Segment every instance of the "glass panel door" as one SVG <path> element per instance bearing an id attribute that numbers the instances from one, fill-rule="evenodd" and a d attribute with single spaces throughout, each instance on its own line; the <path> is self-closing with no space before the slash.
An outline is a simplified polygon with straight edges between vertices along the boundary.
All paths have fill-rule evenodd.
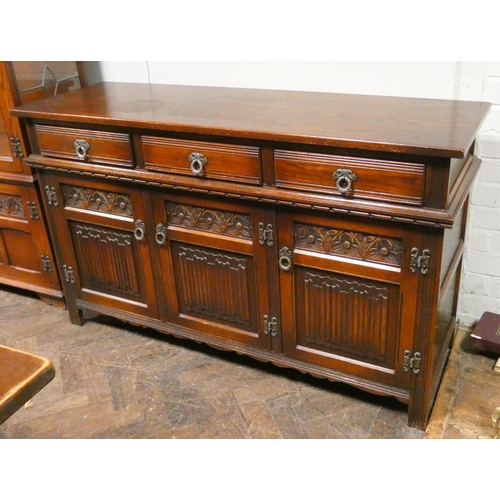
<path id="1" fill-rule="evenodd" d="M 9 136 L 7 132 L 5 124 L 4 119 L 0 112 L 0 157 L 11 158 L 11 150 L 10 145 Z"/>
<path id="2" fill-rule="evenodd" d="M 51 62 L 43 61 L 14 61 L 13 66 L 19 96 L 22 104 L 24 104 L 53 95 L 57 95 L 68 91 L 78 89 L 81 85 L 76 62 L 72 61 L 55 61 Z"/>

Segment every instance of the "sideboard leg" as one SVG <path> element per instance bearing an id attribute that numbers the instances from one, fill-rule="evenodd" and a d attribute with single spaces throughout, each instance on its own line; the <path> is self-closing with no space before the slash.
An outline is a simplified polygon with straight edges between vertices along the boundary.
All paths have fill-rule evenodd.
<path id="1" fill-rule="evenodd" d="M 71 323 L 79 326 L 83 326 L 85 322 L 84 314 L 82 309 L 76 309 L 78 308 L 68 306 L 68 310 Z"/>
<path id="2" fill-rule="evenodd" d="M 408 413 L 408 426 L 424 431 L 426 430 L 428 422 L 428 415 L 423 414 L 418 408 L 416 412 L 410 405 Z"/>

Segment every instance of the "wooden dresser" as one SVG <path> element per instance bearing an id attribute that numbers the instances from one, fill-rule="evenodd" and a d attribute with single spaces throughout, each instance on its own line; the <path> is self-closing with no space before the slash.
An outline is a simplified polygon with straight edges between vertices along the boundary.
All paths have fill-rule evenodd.
<path id="1" fill-rule="evenodd" d="M 26 122 L 33 153 L 24 161 L 39 172 L 50 229 L 71 321 L 80 325 L 88 315 L 102 314 L 228 350 L 327 379 L 347 383 L 376 394 L 392 396 L 408 404 L 409 425 L 425 429 L 455 327 L 455 313 L 467 215 L 468 195 L 481 162 L 473 154 L 475 136 L 489 109 L 488 103 L 299 92 L 117 83 L 104 83 L 21 107 L 11 112 Z"/>

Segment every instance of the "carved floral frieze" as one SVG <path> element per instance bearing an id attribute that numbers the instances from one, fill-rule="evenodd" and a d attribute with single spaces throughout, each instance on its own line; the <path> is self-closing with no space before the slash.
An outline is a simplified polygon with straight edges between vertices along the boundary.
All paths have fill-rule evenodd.
<path id="1" fill-rule="evenodd" d="M 212 209 L 208 209 L 194 206 L 167 203 L 168 219 L 169 226 L 175 226 L 234 237 L 244 239 L 252 239 L 251 217 L 247 215 Z"/>
<path id="2" fill-rule="evenodd" d="M 311 251 L 371 262 L 382 263 L 387 265 L 400 267 L 402 263 L 403 248 L 401 240 L 397 239 L 355 232 L 296 223 L 294 227 L 295 247 Z"/>
<path id="3" fill-rule="evenodd" d="M 25 218 L 25 214 L 21 197 L 13 195 L 0 193 L 0 214 L 8 215 L 9 216 Z"/>
<path id="4" fill-rule="evenodd" d="M 107 213 L 129 217 L 133 217 L 133 205 L 128 194 L 116 193 L 107 191 L 68 185 L 61 185 L 64 198 L 64 205 L 70 207 L 78 208 L 84 210 Z"/>

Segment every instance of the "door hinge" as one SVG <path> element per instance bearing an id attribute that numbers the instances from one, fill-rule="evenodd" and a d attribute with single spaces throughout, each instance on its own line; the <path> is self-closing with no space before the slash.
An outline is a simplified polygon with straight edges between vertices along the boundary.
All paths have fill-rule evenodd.
<path id="1" fill-rule="evenodd" d="M 28 201 L 27 204 L 28 210 L 29 208 L 30 218 L 34 220 L 39 220 L 39 214 L 37 206 L 35 202 Z"/>
<path id="2" fill-rule="evenodd" d="M 418 374 L 420 371 L 421 354 L 416 351 L 412 358 L 411 351 L 405 349 L 404 353 L 404 357 L 403 368 L 405 372 L 412 370 L 413 374 Z"/>
<path id="3" fill-rule="evenodd" d="M 13 156 L 16 157 L 22 158 L 23 157 L 23 153 L 20 139 L 16 137 L 11 137 L 11 140 L 10 138 L 12 148 Z"/>
<path id="4" fill-rule="evenodd" d="M 411 249 L 411 256 L 410 269 L 412 273 L 417 273 L 417 270 L 420 269 L 421 274 L 427 275 L 429 271 L 431 254 L 429 249 L 424 249 L 421 255 L 419 255 L 420 252 L 418 248 L 415 247 Z"/>
<path id="5" fill-rule="evenodd" d="M 74 275 L 72 267 L 70 266 L 63 265 L 63 270 L 65 281 L 68 283 L 75 283 Z"/>
<path id="6" fill-rule="evenodd" d="M 270 320 L 268 316 L 269 315 L 264 315 L 264 334 L 273 336 L 273 337 L 277 335 L 277 318 L 273 316 Z"/>
<path id="7" fill-rule="evenodd" d="M 269 246 L 273 246 L 274 242 L 273 237 L 273 228 L 271 224 L 267 224 L 266 228 L 264 224 L 265 223 L 260 222 L 258 226 L 259 234 L 259 245 L 263 245 L 267 244 Z"/>
<path id="8" fill-rule="evenodd" d="M 56 207 L 58 206 L 58 202 L 57 195 L 56 191 L 54 187 L 50 188 L 49 186 L 45 186 L 45 191 L 47 196 L 48 204 L 49 206 L 53 205 Z"/>
<path id="9" fill-rule="evenodd" d="M 48 256 L 42 255 L 41 257 L 42 265 L 44 272 L 50 273 L 53 271 L 50 259 Z"/>

